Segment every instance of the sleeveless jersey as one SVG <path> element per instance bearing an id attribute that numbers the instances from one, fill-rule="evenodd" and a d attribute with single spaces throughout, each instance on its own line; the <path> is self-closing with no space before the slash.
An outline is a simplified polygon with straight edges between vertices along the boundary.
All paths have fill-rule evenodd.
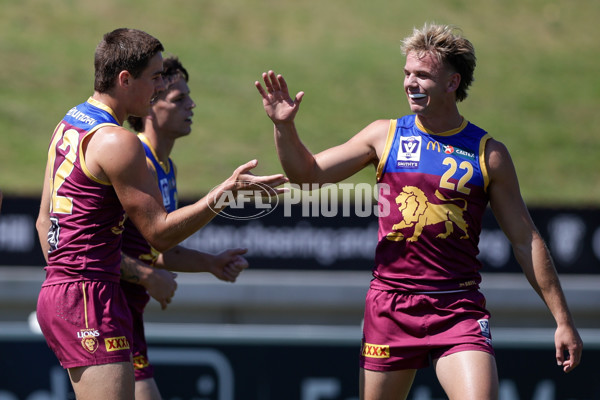
<path id="1" fill-rule="evenodd" d="M 149 141 L 141 132 L 138 136 L 143 144 L 147 159 L 153 166 L 156 173 L 158 183 L 162 196 L 165 209 L 169 212 L 175 211 L 178 206 L 178 201 L 174 166 L 172 160 L 169 158 L 167 167 L 159 161 L 157 156 Z M 123 237 L 123 244 L 122 249 L 124 253 L 132 257 L 137 258 L 149 264 L 153 264 L 158 256 L 158 252 L 152 248 L 137 229 L 130 219 L 127 219 L 125 225 L 125 233 Z"/>
<path id="2" fill-rule="evenodd" d="M 52 194 L 50 210 L 51 227 L 48 233 L 49 248 L 45 285 L 84 280 L 105 280 L 117 282 L 120 278 L 120 255 L 122 232 L 124 220 L 124 211 L 111 184 L 98 179 L 91 174 L 86 166 L 82 144 L 86 139 L 100 128 L 106 126 L 119 126 L 112 109 L 91 98 L 85 102 L 71 109 L 55 129 L 48 153 L 49 164 L 52 169 L 50 177 Z"/>
<path id="3" fill-rule="evenodd" d="M 477 259 L 479 238 L 483 215 L 488 203 L 487 187 L 488 177 L 484 160 L 485 144 L 490 137 L 485 131 L 466 121 L 457 129 L 440 134 L 433 134 L 420 125 L 414 114 L 391 121 L 384 152 L 378 165 L 377 176 L 380 187 L 379 202 L 380 209 L 378 239 L 372 288 L 384 290 L 423 291 L 447 291 L 478 288 L 481 278 L 479 272 L 482 263 Z"/>

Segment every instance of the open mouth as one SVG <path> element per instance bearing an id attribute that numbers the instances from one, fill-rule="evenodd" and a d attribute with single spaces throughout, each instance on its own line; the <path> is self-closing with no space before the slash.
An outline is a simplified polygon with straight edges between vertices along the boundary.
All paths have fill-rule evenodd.
<path id="1" fill-rule="evenodd" d="M 421 99 L 426 97 L 426 95 L 422 93 L 417 93 L 413 94 L 408 94 L 409 98 L 414 99 Z"/>

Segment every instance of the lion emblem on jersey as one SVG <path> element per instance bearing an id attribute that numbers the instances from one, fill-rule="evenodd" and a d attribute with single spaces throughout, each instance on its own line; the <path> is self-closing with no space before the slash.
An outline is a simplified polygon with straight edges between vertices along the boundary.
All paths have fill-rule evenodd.
<path id="1" fill-rule="evenodd" d="M 426 226 L 443 223 L 445 227 L 445 232 L 441 233 L 435 237 L 444 239 L 454 232 L 454 225 L 464 233 L 459 239 L 469 239 L 467 231 L 468 225 L 464 219 L 463 214 L 467 207 L 467 200 L 460 198 L 453 199 L 444 197 L 437 189 L 435 195 L 438 199 L 443 201 L 442 205 L 430 203 L 427 197 L 422 190 L 414 186 L 405 186 L 402 191 L 395 199 L 402 217 L 402 221 L 391 226 L 393 231 L 387 234 L 386 239 L 393 241 L 402 241 L 406 236 L 400 231 L 408 228 L 414 228 L 413 235 L 405 240 L 408 242 L 416 242 Z M 463 208 L 451 202 L 463 201 Z"/>

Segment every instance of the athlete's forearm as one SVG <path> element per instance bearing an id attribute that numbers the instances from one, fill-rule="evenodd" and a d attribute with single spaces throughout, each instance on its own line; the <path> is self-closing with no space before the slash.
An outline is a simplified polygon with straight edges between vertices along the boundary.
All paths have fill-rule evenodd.
<path id="1" fill-rule="evenodd" d="M 122 252 L 121 265 L 121 279 L 128 282 L 138 284 L 147 287 L 147 282 L 148 278 L 152 272 L 152 267 Z"/>
<path id="2" fill-rule="evenodd" d="M 292 121 L 288 123 L 281 123 L 274 125 L 274 138 L 279 159 L 286 175 L 289 179 L 291 183 L 299 184 L 315 182 L 316 178 L 314 171 L 316 166 L 314 155 L 309 151 L 299 138 L 295 125 Z"/>
<path id="3" fill-rule="evenodd" d="M 542 238 L 536 233 L 533 238 L 530 246 L 524 246 L 520 248 L 515 248 L 515 254 L 517 259 L 520 263 L 527 278 L 534 289 L 547 306 L 555 319 L 557 325 L 566 324 L 573 325 L 573 320 L 567 304 L 565 296 L 561 286 L 559 278 L 550 254 Z"/>
<path id="4" fill-rule="evenodd" d="M 166 252 L 160 254 L 155 264 L 156 267 L 166 269 L 177 272 L 211 272 L 211 267 L 214 263 L 215 256 L 211 254 L 201 252 L 178 245 Z"/>

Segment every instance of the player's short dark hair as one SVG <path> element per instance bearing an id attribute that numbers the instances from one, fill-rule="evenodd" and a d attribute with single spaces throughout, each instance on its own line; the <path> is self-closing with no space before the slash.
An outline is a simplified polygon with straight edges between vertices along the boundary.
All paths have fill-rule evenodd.
<path id="1" fill-rule="evenodd" d="M 160 41 L 151 35 L 141 30 L 125 28 L 120 28 L 105 34 L 103 38 L 96 48 L 94 61 L 95 73 L 94 90 L 103 93 L 108 91 L 113 87 L 120 72 L 126 70 L 135 78 L 139 77 L 147 66 L 152 58 L 158 53 L 164 50 L 163 46 Z"/>

